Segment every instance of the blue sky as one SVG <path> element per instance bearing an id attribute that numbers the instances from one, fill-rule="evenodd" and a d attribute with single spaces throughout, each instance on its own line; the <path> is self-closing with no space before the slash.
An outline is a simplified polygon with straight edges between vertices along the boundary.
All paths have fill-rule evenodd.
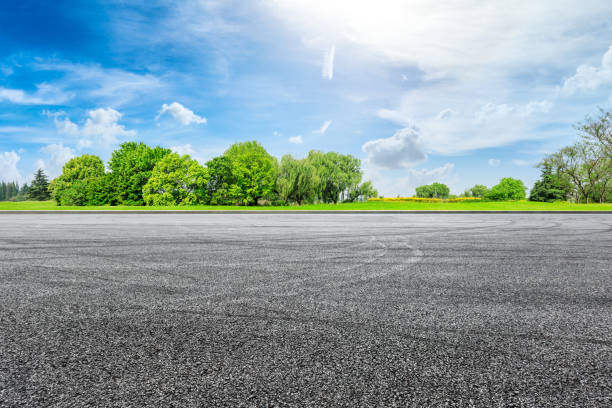
<path id="1" fill-rule="evenodd" d="M 412 195 L 416 186 L 435 181 L 446 182 L 456 194 L 477 183 L 491 186 L 504 176 L 521 177 L 530 188 L 540 173 L 534 166 L 544 155 L 576 140 L 573 123 L 612 105 L 612 3 L 604 1 L 418 1 L 302 0 L 214 1 L 126 0 L 86 1 L 71 0 L 41 1 L 24 0 L 0 4 L 0 179 L 28 181 L 38 166 L 57 177 L 65 160 L 84 153 L 94 153 L 106 160 L 122 141 L 133 140 L 170 147 L 203 162 L 221 153 L 234 141 L 258 140 L 277 158 L 288 152 L 302 158 L 311 148 L 352 154 L 362 159 L 365 175 L 385 196 Z"/>

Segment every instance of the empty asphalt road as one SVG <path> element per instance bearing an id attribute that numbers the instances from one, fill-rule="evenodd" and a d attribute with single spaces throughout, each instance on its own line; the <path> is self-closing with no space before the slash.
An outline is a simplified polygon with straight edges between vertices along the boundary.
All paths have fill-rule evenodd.
<path id="1" fill-rule="evenodd" d="M 347 406 L 612 407 L 612 215 L 540 214 L 292 214 L 208 214 L 1 214 L 0 219 L 0 407 L 82 407 Z"/>

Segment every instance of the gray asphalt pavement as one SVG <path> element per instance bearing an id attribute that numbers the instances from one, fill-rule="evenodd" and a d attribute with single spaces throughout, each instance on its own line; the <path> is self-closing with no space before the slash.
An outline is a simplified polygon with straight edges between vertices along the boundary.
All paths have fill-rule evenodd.
<path id="1" fill-rule="evenodd" d="M 612 215 L 536 214 L 367 214 L 221 215 L 171 214 L 0 214 L 0 407 L 82 407 L 347 406 L 612 407 Z"/>

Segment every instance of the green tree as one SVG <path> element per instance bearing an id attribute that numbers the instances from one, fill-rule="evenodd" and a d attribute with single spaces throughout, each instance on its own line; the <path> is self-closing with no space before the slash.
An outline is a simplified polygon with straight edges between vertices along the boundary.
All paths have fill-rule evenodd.
<path id="1" fill-rule="evenodd" d="M 121 204 L 130 205 L 144 205 L 143 194 L 143 187 L 151 176 L 153 169 L 158 162 L 167 155 L 171 153 L 170 149 L 159 147 L 152 148 L 143 143 L 127 142 L 120 145 L 119 149 L 113 151 L 111 159 L 109 161 L 109 166 L 115 188 L 117 201 Z"/>
<path id="2" fill-rule="evenodd" d="M 506 177 L 508 178 L 502 178 L 498 184 L 492 187 L 490 191 L 486 194 L 485 198 L 489 200 L 501 201 L 516 200 L 522 200 L 526 198 L 526 189 L 527 189 L 522 181 L 517 179 Z"/>
<path id="3" fill-rule="evenodd" d="M 356 189 L 351 192 L 352 196 L 350 198 L 351 201 L 356 201 L 361 200 L 366 201 L 370 198 L 376 197 L 378 196 L 378 192 L 372 185 L 371 181 L 365 181 Z"/>
<path id="4" fill-rule="evenodd" d="M 354 191 L 358 188 L 362 177 L 362 173 L 360 169 L 360 160 L 350 155 L 344 155 L 334 152 L 325 153 L 313 150 L 308 153 L 307 161 L 315 168 L 319 182 L 315 192 L 318 200 L 328 203 L 337 203 L 342 200 L 349 200 L 356 195 Z"/>
<path id="5" fill-rule="evenodd" d="M 40 201 L 45 201 L 50 199 L 51 195 L 49 191 L 49 183 L 48 178 L 42 169 L 38 169 L 32 182 L 27 191 L 26 196 L 27 200 Z"/>
<path id="6" fill-rule="evenodd" d="M 435 182 L 430 185 L 426 185 L 420 186 L 416 188 L 416 196 L 424 198 L 448 198 L 450 191 L 449 187 L 444 184 Z"/>
<path id="7" fill-rule="evenodd" d="M 485 197 L 485 196 L 489 190 L 485 185 L 476 184 L 473 187 L 466 191 L 465 196 L 470 197 L 474 197 L 481 198 Z"/>
<path id="8" fill-rule="evenodd" d="M 557 174 L 553 173 L 552 166 L 549 162 L 544 162 L 539 165 L 541 168 L 541 176 L 540 180 L 536 181 L 530 193 L 529 198 L 530 201 L 550 202 L 560 200 L 567 200 L 568 197 L 571 191 L 571 185 L 565 180 Z"/>
<path id="9" fill-rule="evenodd" d="M 209 180 L 207 188 L 210 204 L 217 205 L 223 205 L 234 204 L 241 199 L 233 194 L 237 192 L 237 191 L 235 178 L 232 171 L 232 162 L 227 156 L 220 156 L 212 159 L 206 163 L 209 173 Z"/>
<path id="10" fill-rule="evenodd" d="M 589 204 L 594 188 L 604 179 L 610 177 L 608 161 L 598 146 L 587 142 L 580 142 L 570 146 L 562 148 L 560 151 L 546 157 L 545 160 L 549 162 L 570 180 L 578 194 L 577 201 L 583 201 Z"/>
<path id="11" fill-rule="evenodd" d="M 256 205 L 259 199 L 268 198 L 274 192 L 275 180 L 278 164 L 276 158 L 270 155 L 260 144 L 255 141 L 236 143 L 231 146 L 225 151 L 224 156 L 228 158 L 232 165 L 232 173 L 234 180 L 234 184 L 230 186 L 230 195 L 238 200 L 237 202 L 247 205 Z"/>
<path id="12" fill-rule="evenodd" d="M 187 155 L 181 156 L 175 153 L 169 153 L 156 164 L 148 181 L 143 188 L 143 196 L 144 200 L 147 205 L 178 205 L 201 204 L 206 203 L 208 199 L 208 192 L 207 188 L 209 180 L 209 171 Z"/>
<path id="13" fill-rule="evenodd" d="M 316 170 L 306 159 L 298 160 L 289 155 L 286 155 L 282 157 L 276 182 L 277 184 L 277 191 L 281 199 L 286 203 L 293 201 L 301 205 L 305 202 L 312 202 L 316 195 L 316 188 L 318 184 L 318 178 Z"/>
<path id="14" fill-rule="evenodd" d="M 62 174 L 51 182 L 49 187 L 52 196 L 59 205 L 90 205 L 90 198 L 94 192 L 94 188 L 99 182 L 99 178 L 105 177 L 103 161 L 97 156 L 85 154 L 71 159 L 63 166 Z"/>

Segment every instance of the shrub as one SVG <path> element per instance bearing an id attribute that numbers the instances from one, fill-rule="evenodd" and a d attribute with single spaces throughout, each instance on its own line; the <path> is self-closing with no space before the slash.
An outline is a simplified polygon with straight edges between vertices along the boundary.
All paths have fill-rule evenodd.
<path id="1" fill-rule="evenodd" d="M 526 198 L 526 187 L 521 180 L 511 178 L 507 177 L 508 178 L 502 178 L 498 184 L 492 187 L 490 191 L 485 196 L 486 199 L 496 201 L 523 200 Z"/>

